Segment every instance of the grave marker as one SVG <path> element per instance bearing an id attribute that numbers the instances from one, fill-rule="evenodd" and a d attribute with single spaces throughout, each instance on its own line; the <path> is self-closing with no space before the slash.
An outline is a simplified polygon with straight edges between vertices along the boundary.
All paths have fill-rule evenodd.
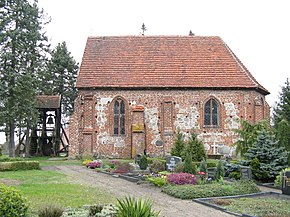
<path id="1" fill-rule="evenodd" d="M 174 169 L 177 163 L 181 162 L 182 160 L 182 158 L 175 156 L 168 156 L 166 159 L 166 166 L 167 170 L 172 172 Z"/>

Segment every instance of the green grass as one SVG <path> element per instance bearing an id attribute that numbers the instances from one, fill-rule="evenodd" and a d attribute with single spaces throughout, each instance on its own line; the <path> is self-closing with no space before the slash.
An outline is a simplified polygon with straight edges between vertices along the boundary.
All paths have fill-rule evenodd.
<path id="1" fill-rule="evenodd" d="M 46 204 L 50 203 L 59 204 L 65 207 L 79 207 L 83 205 L 89 204 L 104 203 L 114 203 L 116 202 L 115 198 L 114 198 L 103 189 L 99 189 L 90 187 L 90 186 L 73 183 L 74 182 L 66 177 L 66 176 L 55 171 L 32 170 L 28 171 L 18 171 L 0 172 L 0 179 L 8 179 L 19 180 L 21 183 L 15 186 L 16 189 L 20 190 L 25 197 L 27 197 L 30 205 L 29 211 L 31 216 L 36 215 L 38 209 Z"/>
<path id="2" fill-rule="evenodd" d="M 260 216 L 273 216 L 271 217 L 280 216 L 290 216 L 290 200 L 285 200 L 277 198 L 242 198 L 238 199 L 222 199 L 218 201 L 218 205 L 223 203 L 224 200 L 224 204 L 229 204 L 227 205 L 223 205 L 223 207 L 232 212 L 245 214 L 249 215 Z"/>

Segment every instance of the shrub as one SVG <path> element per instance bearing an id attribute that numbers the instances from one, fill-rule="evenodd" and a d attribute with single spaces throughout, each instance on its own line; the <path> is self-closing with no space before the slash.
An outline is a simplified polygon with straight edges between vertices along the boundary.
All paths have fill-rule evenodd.
<path id="1" fill-rule="evenodd" d="M 149 167 L 151 173 L 155 173 L 156 174 L 160 172 L 165 170 L 165 163 L 157 160 L 154 160 L 152 164 L 150 165 L 150 169 Z"/>
<path id="2" fill-rule="evenodd" d="M 200 164 L 199 171 L 202 172 L 207 173 L 207 164 L 205 160 L 203 159 Z"/>
<path id="3" fill-rule="evenodd" d="M 93 161 L 90 159 L 85 159 L 82 163 L 83 166 L 87 166 L 88 162 L 89 163 Z"/>
<path id="4" fill-rule="evenodd" d="M 184 168 L 183 172 L 193 174 L 195 174 L 193 173 L 197 171 L 194 171 L 192 161 L 192 153 L 188 152 L 190 153 L 187 153 L 184 163 Z"/>
<path id="5" fill-rule="evenodd" d="M 219 180 L 223 179 L 225 172 L 224 168 L 224 164 L 223 164 L 222 160 L 220 160 L 217 166 L 217 170 L 215 176 L 215 180 Z"/>
<path id="6" fill-rule="evenodd" d="M 184 137 L 183 133 L 179 130 L 178 130 L 176 139 L 175 139 L 173 147 L 171 151 L 171 156 L 176 156 L 181 157 L 182 153 L 182 149 L 183 150 L 185 146 Z"/>
<path id="7" fill-rule="evenodd" d="M 131 171 L 132 170 L 132 166 L 127 162 L 121 162 L 116 166 L 116 170 L 114 170 L 114 173 L 127 173 Z"/>
<path id="8" fill-rule="evenodd" d="M 227 163 L 224 165 L 225 173 L 225 177 L 233 178 L 235 177 L 230 177 L 232 173 L 239 174 L 240 177 L 241 170 L 240 165 L 236 164 Z M 237 179 L 241 178 L 239 177 L 237 178 L 235 179 Z"/>
<path id="9" fill-rule="evenodd" d="M 0 171 L 9 171 L 26 170 L 33 170 L 40 169 L 39 162 L 37 161 L 14 161 L 10 162 L 1 162 L 0 165 Z"/>
<path id="10" fill-rule="evenodd" d="M 161 187 L 165 185 L 166 183 L 167 185 L 167 181 L 166 176 L 156 177 L 152 176 L 148 176 L 147 179 L 148 181 L 156 186 Z"/>
<path id="11" fill-rule="evenodd" d="M 192 132 L 188 142 L 185 147 L 183 151 L 182 152 L 182 158 L 185 159 L 187 154 L 190 153 L 192 154 L 192 159 L 195 161 L 201 161 L 202 159 L 206 159 L 207 157 L 204 146 L 202 142 L 202 141 L 197 138 L 197 134 L 193 132 Z"/>
<path id="12" fill-rule="evenodd" d="M 26 216 L 28 208 L 27 201 L 18 191 L 11 187 L 5 186 L 6 185 L 0 183 L 0 216 L 11 217 L 15 217 L 15 216 L 19 217 Z"/>
<path id="13" fill-rule="evenodd" d="M 154 212 L 152 209 L 153 202 L 149 199 L 136 199 L 133 197 L 129 197 L 131 196 L 121 199 L 117 199 L 118 203 L 117 202 L 118 213 L 118 217 L 158 217 L 160 212 Z"/>
<path id="14" fill-rule="evenodd" d="M 102 164 L 102 162 L 98 161 L 91 161 L 93 162 L 89 162 L 86 166 L 91 169 L 101 168 Z"/>
<path id="15" fill-rule="evenodd" d="M 43 207 L 38 210 L 38 216 L 41 217 L 61 217 L 63 215 L 64 209 L 61 207 L 57 205 L 53 204 L 49 204 Z"/>
<path id="16" fill-rule="evenodd" d="M 20 157 L 17 158 L 5 157 L 0 157 L 0 162 L 5 162 L 20 161 L 26 161 L 22 158 L 18 158 Z"/>
<path id="17" fill-rule="evenodd" d="M 167 177 L 167 181 L 172 184 L 180 185 L 191 184 L 196 184 L 197 182 L 197 180 L 195 176 L 191 174 L 187 173 L 172 173 L 174 174 L 169 174 Z"/>
<path id="18" fill-rule="evenodd" d="M 228 196 L 245 194 L 256 193 L 260 191 L 256 184 L 253 181 L 249 180 L 240 180 L 242 181 L 237 181 L 225 184 L 220 182 L 210 184 L 198 185 L 166 185 L 162 187 L 162 192 L 166 193 L 177 198 L 186 199 L 190 199 L 210 197 Z"/>
<path id="19" fill-rule="evenodd" d="M 147 157 L 144 155 L 142 155 L 138 163 L 139 166 L 141 170 L 146 170 L 148 166 Z"/>
<path id="20" fill-rule="evenodd" d="M 176 164 L 173 170 L 174 173 L 182 173 L 184 170 L 184 163 L 180 162 Z"/>
<path id="21" fill-rule="evenodd" d="M 2 155 L 2 148 L 0 146 L 0 158 Z"/>
<path id="22" fill-rule="evenodd" d="M 290 171 L 290 167 L 288 168 L 287 168 L 283 170 L 278 174 L 280 175 L 277 175 L 275 181 L 274 185 L 277 187 L 281 187 L 282 185 L 282 181 L 283 173 L 287 171 Z"/>

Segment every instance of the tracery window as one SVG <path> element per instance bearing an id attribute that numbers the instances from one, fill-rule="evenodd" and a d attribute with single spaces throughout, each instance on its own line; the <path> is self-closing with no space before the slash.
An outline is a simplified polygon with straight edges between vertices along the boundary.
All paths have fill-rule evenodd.
<path id="1" fill-rule="evenodd" d="M 125 133 L 125 105 L 124 100 L 123 100 L 119 98 L 119 99 L 116 100 L 114 104 L 114 135 L 124 135 Z"/>
<path id="2" fill-rule="evenodd" d="M 204 126 L 207 127 L 218 127 L 219 123 L 219 106 L 218 102 L 214 98 L 210 98 L 205 104 L 204 111 Z"/>

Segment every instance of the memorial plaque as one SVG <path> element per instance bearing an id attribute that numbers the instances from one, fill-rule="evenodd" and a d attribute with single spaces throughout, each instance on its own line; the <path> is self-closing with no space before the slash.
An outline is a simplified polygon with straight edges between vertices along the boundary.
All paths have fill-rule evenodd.
<path id="1" fill-rule="evenodd" d="M 241 170 L 241 179 L 252 179 L 252 175 L 251 168 L 249 167 L 244 166 L 240 166 Z"/>
<path id="2" fill-rule="evenodd" d="M 210 178 L 214 179 L 216 174 L 217 168 L 215 167 L 211 167 L 213 168 L 208 168 L 207 170 L 208 174 L 208 178 Z"/>
<path id="3" fill-rule="evenodd" d="M 163 141 L 161 140 L 157 140 L 155 144 L 156 146 L 161 147 L 164 145 Z"/>
<path id="4" fill-rule="evenodd" d="M 166 168 L 167 170 L 172 172 L 174 169 L 176 165 L 177 164 L 183 160 L 179 157 L 173 156 L 168 156 L 166 159 Z"/>

